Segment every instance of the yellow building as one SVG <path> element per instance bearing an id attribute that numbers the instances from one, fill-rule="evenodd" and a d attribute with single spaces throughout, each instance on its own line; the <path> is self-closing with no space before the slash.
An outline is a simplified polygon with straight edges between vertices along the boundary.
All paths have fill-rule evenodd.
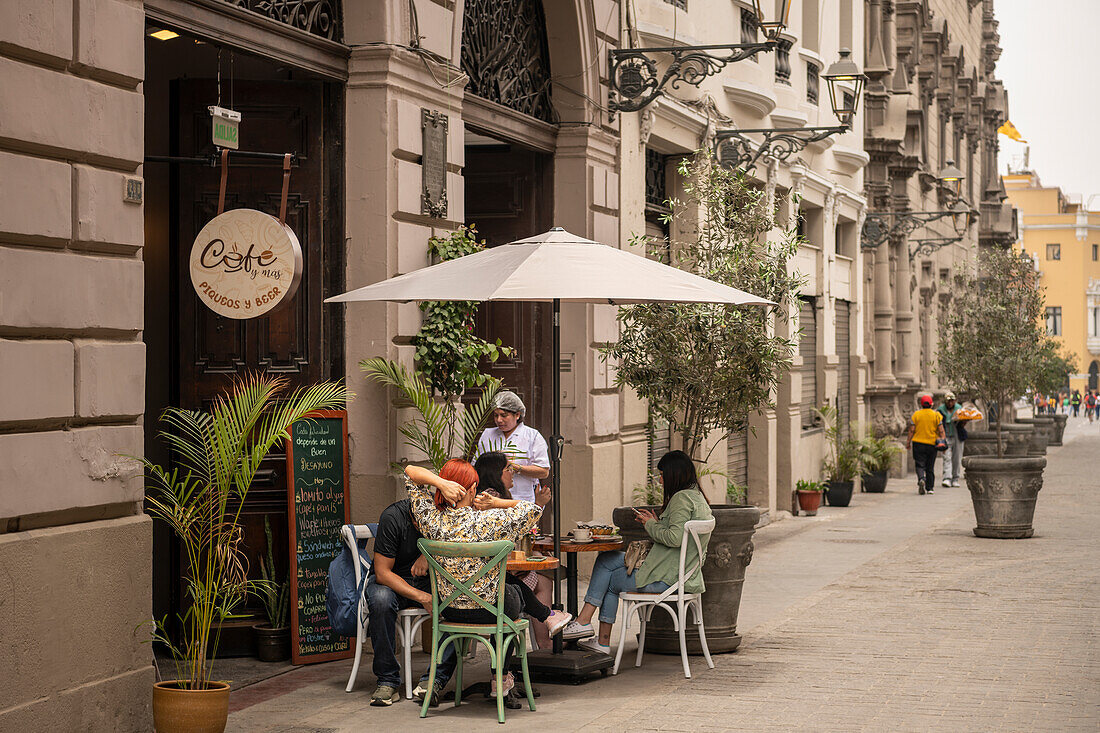
<path id="1" fill-rule="evenodd" d="M 1048 332 L 1060 338 L 1065 350 L 1076 355 L 1079 374 L 1070 376 L 1070 389 L 1098 389 L 1100 378 L 1100 212 L 1088 211 L 1078 195 L 1066 195 L 1059 187 L 1043 187 L 1035 171 L 1018 171 L 1002 178 L 1009 200 L 1019 211 L 1022 248 L 1037 262 L 1046 298 L 1046 320 Z"/>

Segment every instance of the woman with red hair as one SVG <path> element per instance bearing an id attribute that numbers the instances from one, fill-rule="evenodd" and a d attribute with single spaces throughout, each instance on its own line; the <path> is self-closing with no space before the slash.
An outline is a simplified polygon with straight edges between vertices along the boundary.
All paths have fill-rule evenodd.
<path id="1" fill-rule="evenodd" d="M 447 462 L 440 476 L 425 468 L 413 465 L 405 466 L 406 486 L 411 502 L 413 520 L 423 537 L 433 540 L 452 542 L 488 542 L 512 539 L 536 526 L 548 498 L 545 494 L 536 495 L 536 502 L 510 501 L 490 496 L 481 502 L 483 510 L 473 508 L 477 484 L 477 472 L 469 463 L 455 459 Z M 445 619 L 458 623 L 495 623 L 495 616 L 470 598 L 460 596 L 440 612 Z M 482 569 L 484 562 L 478 558 L 460 557 L 438 557 L 439 564 L 458 580 L 465 583 Z M 471 589 L 489 605 L 496 605 L 499 567 L 473 582 Z M 523 602 L 515 588 L 506 585 L 505 612 L 510 618 L 518 618 L 523 609 Z M 455 592 L 453 587 L 440 577 L 439 592 L 443 598 Z M 506 675 L 503 693 L 508 693 L 514 683 L 510 675 Z"/>

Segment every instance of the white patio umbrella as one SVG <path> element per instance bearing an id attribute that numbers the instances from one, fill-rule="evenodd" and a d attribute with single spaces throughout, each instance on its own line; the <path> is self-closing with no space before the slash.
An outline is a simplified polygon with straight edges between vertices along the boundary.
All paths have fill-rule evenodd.
<path id="1" fill-rule="evenodd" d="M 671 266 L 569 233 L 559 226 L 544 233 L 441 263 L 326 299 L 326 303 L 364 301 L 536 301 L 553 303 L 553 433 L 551 437 L 551 472 L 555 554 L 560 560 L 560 462 L 564 441 L 560 433 L 560 302 L 604 303 L 613 305 L 658 302 L 688 302 L 745 305 L 775 305 L 770 301 Z M 559 589 L 555 583 L 555 606 L 559 603 Z"/>

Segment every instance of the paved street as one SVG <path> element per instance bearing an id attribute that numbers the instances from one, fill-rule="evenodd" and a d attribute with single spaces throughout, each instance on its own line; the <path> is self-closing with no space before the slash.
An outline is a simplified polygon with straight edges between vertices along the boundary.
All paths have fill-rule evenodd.
<path id="1" fill-rule="evenodd" d="M 717 657 L 714 671 L 693 657 L 694 680 L 683 679 L 677 658 L 648 654 L 641 670 L 625 664 L 619 676 L 578 686 L 542 685 L 538 712 L 508 711 L 509 724 L 559 730 L 662 730 L 685 731 L 785 729 L 820 730 L 1097 730 L 1100 726 L 1100 537 L 1089 505 L 1100 486 L 1095 457 L 1100 448 L 1100 426 L 1071 420 L 1064 447 L 1051 449 L 1035 519 L 1036 537 L 1020 541 L 981 540 L 972 536 L 973 518 L 966 489 L 938 489 L 934 496 L 918 497 L 909 480 L 892 480 L 886 495 L 856 495 L 849 509 L 824 509 L 818 518 L 791 518 L 758 531 L 756 554 L 748 572 L 739 628 L 746 639 L 738 653 Z M 373 681 L 367 661 L 356 692 L 343 693 L 350 662 L 301 668 L 235 692 L 229 730 L 251 733 L 297 733 L 374 728 L 496 730 L 494 707 L 480 700 L 455 710 L 444 705 L 420 722 L 415 705 L 404 701 L 387 710 L 367 706 Z"/>

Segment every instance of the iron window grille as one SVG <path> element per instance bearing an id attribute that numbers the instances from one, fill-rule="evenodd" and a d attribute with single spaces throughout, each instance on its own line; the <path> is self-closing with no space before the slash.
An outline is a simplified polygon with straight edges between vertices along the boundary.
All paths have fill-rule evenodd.
<path id="1" fill-rule="evenodd" d="M 1055 243 L 1046 245 L 1046 260 L 1060 260 L 1060 244 Z"/>
<path id="2" fill-rule="evenodd" d="M 790 51 L 792 47 L 792 41 L 785 39 L 781 39 L 777 42 L 775 54 L 775 82 L 789 86 L 791 85 L 791 78 Z"/>
<path id="3" fill-rule="evenodd" d="M 806 76 L 807 86 L 806 95 L 807 101 L 815 105 L 819 102 L 820 85 L 819 76 L 819 70 L 816 64 L 807 61 L 807 67 Z"/>
<path id="4" fill-rule="evenodd" d="M 223 0 L 229 4 L 256 13 L 315 35 L 337 42 L 343 42 L 342 11 L 340 0 Z"/>
<path id="5" fill-rule="evenodd" d="M 664 0 L 665 3 L 673 6 L 686 12 L 687 10 L 687 0 Z"/>

